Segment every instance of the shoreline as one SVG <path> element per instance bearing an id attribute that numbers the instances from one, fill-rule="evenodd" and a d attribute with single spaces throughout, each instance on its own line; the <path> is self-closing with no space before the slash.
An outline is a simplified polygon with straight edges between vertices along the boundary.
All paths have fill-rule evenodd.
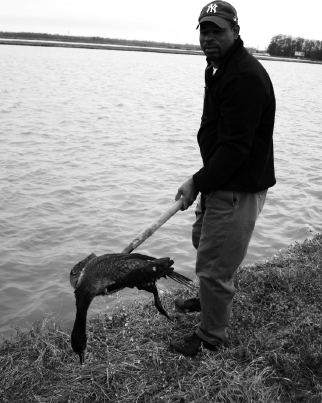
<path id="1" fill-rule="evenodd" d="M 136 46 L 118 45 L 106 44 L 84 43 L 70 42 L 48 41 L 30 40 L 12 39 L 0 38 L 0 45 L 9 45 L 32 46 L 55 47 L 73 48 L 90 49 L 112 50 L 127 51 L 152 52 L 157 53 L 179 54 L 190 55 L 197 55 L 204 56 L 204 53 L 201 51 L 189 49 L 167 48 L 148 47 Z M 313 64 L 322 64 L 322 62 L 303 59 L 288 58 L 284 58 L 272 56 L 265 56 L 254 54 L 252 55 L 259 60 L 290 62 Z"/>
<path id="2" fill-rule="evenodd" d="M 321 402 L 322 352 L 321 346 L 322 322 L 321 306 L 322 302 L 321 284 L 322 280 L 322 234 L 317 233 L 311 240 L 293 244 L 268 260 L 240 268 L 236 273 L 235 284 L 237 290 L 229 333 L 230 346 L 214 352 L 204 349 L 195 357 L 185 357 L 169 351 L 169 341 L 178 338 L 194 330 L 199 320 L 198 313 L 178 314 L 174 309 L 174 300 L 179 297 L 191 298 L 195 292 L 183 288 L 164 292 L 160 295 L 163 305 L 172 318 L 171 322 L 157 314 L 154 305 L 138 298 L 132 306 L 112 315 L 102 315 L 87 322 L 88 343 L 85 364 L 80 367 L 78 358 L 70 346 L 70 330 L 63 331 L 50 315 L 32 325 L 31 331 L 25 333 L 16 328 L 17 334 L 4 342 L 0 347 L 0 364 L 2 371 L 0 382 L 0 392 L 5 402 L 34 402 L 36 398 L 45 402 L 89 402 L 94 401 L 122 403 L 127 402 L 151 403 L 194 402 L 206 403 L 210 401 L 231 402 Z"/>

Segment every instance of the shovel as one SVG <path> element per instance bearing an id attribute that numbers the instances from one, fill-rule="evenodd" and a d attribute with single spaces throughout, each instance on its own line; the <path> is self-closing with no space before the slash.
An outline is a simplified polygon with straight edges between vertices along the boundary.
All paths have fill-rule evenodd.
<path id="1" fill-rule="evenodd" d="M 133 241 L 128 244 L 122 251 L 121 253 L 129 254 L 147 239 L 159 228 L 167 221 L 177 212 L 181 209 L 183 201 L 182 198 L 176 202 L 161 215 L 157 220 L 150 224 L 147 228 L 143 230 L 135 237 Z"/>

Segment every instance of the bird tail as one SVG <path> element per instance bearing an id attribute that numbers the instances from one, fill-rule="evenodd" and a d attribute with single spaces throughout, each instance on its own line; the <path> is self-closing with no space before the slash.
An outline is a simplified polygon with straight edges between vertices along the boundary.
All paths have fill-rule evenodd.
<path id="1" fill-rule="evenodd" d="M 196 289 L 195 288 L 192 284 L 192 280 L 175 271 L 174 271 L 173 267 L 171 267 L 174 263 L 175 262 L 168 257 L 165 258 L 162 258 L 153 260 L 151 263 L 156 267 L 160 266 L 167 269 L 165 273 L 163 275 L 164 277 L 168 276 L 169 277 L 175 281 L 188 287 L 192 289 Z"/>
<path id="2" fill-rule="evenodd" d="M 177 282 L 186 286 L 192 289 L 196 288 L 191 284 L 192 282 L 192 280 L 184 276 L 177 272 L 174 271 L 169 274 L 168 273 L 168 278 L 169 277 Z"/>

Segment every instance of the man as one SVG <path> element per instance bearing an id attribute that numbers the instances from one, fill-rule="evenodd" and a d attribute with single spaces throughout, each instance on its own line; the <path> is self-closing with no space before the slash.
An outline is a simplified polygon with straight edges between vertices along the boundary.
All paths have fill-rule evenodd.
<path id="1" fill-rule="evenodd" d="M 225 1 L 213 1 L 203 8 L 199 17 L 200 33 L 200 45 L 207 58 L 203 114 L 197 138 L 204 166 L 179 188 L 175 199 L 183 198 L 182 210 L 186 210 L 194 201 L 199 193 L 202 194 L 196 209 L 196 221 L 193 227 L 193 245 L 197 248 L 196 273 L 200 280 L 199 298 L 187 300 L 177 299 L 175 303 L 178 310 L 201 311 L 199 327 L 193 334 L 170 343 L 171 350 L 189 355 L 196 355 L 202 346 L 215 351 L 220 346 L 227 344 L 227 332 L 235 290 L 233 282 L 233 276 L 245 257 L 257 218 L 263 207 L 268 189 L 276 183 L 274 171 L 273 150 L 273 132 L 275 113 L 275 99 L 273 87 L 268 74 L 260 63 L 247 52 L 240 37 L 237 13 L 234 7 Z"/>

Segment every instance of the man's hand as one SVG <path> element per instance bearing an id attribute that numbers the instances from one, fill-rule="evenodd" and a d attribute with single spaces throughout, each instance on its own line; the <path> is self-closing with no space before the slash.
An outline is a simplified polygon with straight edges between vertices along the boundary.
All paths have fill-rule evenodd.
<path id="1" fill-rule="evenodd" d="M 196 198 L 198 194 L 199 193 L 194 184 L 193 178 L 191 178 L 185 182 L 178 188 L 178 192 L 175 198 L 176 201 L 180 199 L 182 195 L 183 201 L 183 205 L 181 209 L 182 211 L 186 210 L 192 205 Z"/>

